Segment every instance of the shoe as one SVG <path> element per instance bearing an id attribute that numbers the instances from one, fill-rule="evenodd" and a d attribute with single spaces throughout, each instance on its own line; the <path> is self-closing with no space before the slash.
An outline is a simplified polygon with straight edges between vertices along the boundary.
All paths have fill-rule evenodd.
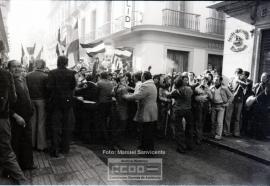
<path id="1" fill-rule="evenodd" d="M 224 133 L 223 136 L 228 137 L 232 136 L 232 133 Z"/>
<path id="2" fill-rule="evenodd" d="M 9 179 L 10 177 L 9 171 L 5 169 L 2 171 L 2 177 Z"/>
<path id="3" fill-rule="evenodd" d="M 61 150 L 60 153 L 65 155 L 69 154 L 69 150 Z"/>
<path id="4" fill-rule="evenodd" d="M 22 170 L 33 170 L 38 169 L 38 166 L 37 165 L 33 165 L 29 167 L 22 167 Z"/>
<path id="5" fill-rule="evenodd" d="M 50 154 L 51 158 L 52 157 L 58 158 L 59 156 L 59 155 L 58 151 L 52 151 Z"/>
<path id="6" fill-rule="evenodd" d="M 240 134 L 234 134 L 233 137 L 240 138 L 241 137 Z"/>
<path id="7" fill-rule="evenodd" d="M 217 140 L 221 140 L 223 138 L 221 136 L 215 135 L 214 139 Z"/>
<path id="8" fill-rule="evenodd" d="M 182 154 L 186 153 L 186 152 L 183 148 L 179 147 L 175 150 L 179 153 Z"/>
<path id="9" fill-rule="evenodd" d="M 197 140 L 196 143 L 197 145 L 201 145 L 202 144 L 201 140 Z"/>
<path id="10" fill-rule="evenodd" d="M 26 179 L 20 180 L 14 180 L 16 186 L 17 185 L 32 185 L 30 181 L 29 180 L 25 178 Z"/>

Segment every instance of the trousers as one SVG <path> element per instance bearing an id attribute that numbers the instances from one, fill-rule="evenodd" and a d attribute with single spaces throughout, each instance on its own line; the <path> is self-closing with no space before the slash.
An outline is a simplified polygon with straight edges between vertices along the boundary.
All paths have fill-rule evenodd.
<path id="1" fill-rule="evenodd" d="M 61 108 L 55 107 L 53 111 L 52 110 L 51 123 L 52 137 L 51 144 L 52 142 L 51 150 L 54 151 L 63 151 L 64 153 L 68 153 L 70 148 L 70 143 L 72 135 L 72 132 L 74 128 L 75 119 L 72 107 L 66 108 Z"/>
<path id="2" fill-rule="evenodd" d="M 211 132 L 213 136 L 218 135 L 216 136 L 222 137 L 223 126 L 223 122 L 225 110 L 225 107 L 219 105 L 215 106 L 213 104 L 212 109 L 211 117 L 212 127 L 212 132 Z"/>
<path id="3" fill-rule="evenodd" d="M 141 137 L 141 142 L 140 146 L 142 150 L 154 150 L 154 133 L 156 125 L 156 122 L 144 122 L 140 124 L 142 125 Z"/>
<path id="4" fill-rule="evenodd" d="M 224 134 L 230 134 L 231 132 L 231 126 L 233 126 L 233 134 L 236 136 L 240 136 L 240 120 L 243 104 L 243 102 L 233 102 L 229 104 L 229 105 L 226 109 L 226 111 L 224 123 Z"/>
<path id="5" fill-rule="evenodd" d="M 47 148 L 46 133 L 46 125 L 45 127 L 46 121 L 46 115 L 45 104 L 45 100 L 32 100 L 34 111 L 32 118 L 30 119 L 30 123 L 32 126 L 32 143 L 33 147 L 35 147 L 40 150 L 45 150 L 43 149 Z"/>
<path id="6" fill-rule="evenodd" d="M 198 103 L 196 107 L 195 108 L 196 121 L 195 122 L 195 127 L 197 140 L 200 141 L 202 140 L 204 124 L 205 124 L 207 115 L 209 110 L 209 103 L 207 102 L 203 103 Z"/>
<path id="7" fill-rule="evenodd" d="M 186 109 L 188 110 L 179 110 L 175 111 L 174 115 L 177 122 L 176 127 L 175 125 L 176 139 L 178 147 L 179 148 L 183 149 L 187 148 L 192 149 L 193 147 L 193 137 L 194 127 L 194 123 L 192 115 L 191 109 Z M 186 124 L 185 130 L 182 122 L 184 117 L 185 118 Z"/>
<path id="8" fill-rule="evenodd" d="M 17 160 L 20 166 L 23 170 L 26 169 L 31 168 L 34 164 L 33 160 L 32 141 L 32 127 L 29 122 L 29 121 L 25 120 L 26 124 L 25 128 L 21 127 L 23 126 L 18 125 L 15 119 L 11 118 L 12 139 L 11 142 L 14 151 L 17 157 Z"/>
<path id="9" fill-rule="evenodd" d="M 0 119 L 0 164 L 3 169 L 7 171 L 14 180 L 21 181 L 25 181 L 26 179 L 16 159 L 16 156 L 11 146 L 11 130 L 10 123 L 8 119 Z"/>

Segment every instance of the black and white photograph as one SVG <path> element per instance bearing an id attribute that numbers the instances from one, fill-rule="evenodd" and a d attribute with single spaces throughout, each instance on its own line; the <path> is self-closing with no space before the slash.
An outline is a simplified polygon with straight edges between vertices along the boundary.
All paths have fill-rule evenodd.
<path id="1" fill-rule="evenodd" d="M 63 0 L 0 0 L 0 185 L 214 185 L 270 185 L 270 1 L 263 0 L 245 1 L 185 1 Z"/>

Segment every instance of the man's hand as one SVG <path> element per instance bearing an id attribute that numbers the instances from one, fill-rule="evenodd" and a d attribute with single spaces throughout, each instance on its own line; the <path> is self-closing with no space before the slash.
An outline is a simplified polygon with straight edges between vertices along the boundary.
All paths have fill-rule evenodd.
<path id="1" fill-rule="evenodd" d="M 21 127 L 25 128 L 26 124 L 24 119 L 19 115 L 15 113 L 13 116 L 16 121 L 18 125 L 23 126 Z"/>
<path id="2" fill-rule="evenodd" d="M 127 94 L 125 94 L 121 97 L 124 99 L 128 99 L 129 95 Z"/>

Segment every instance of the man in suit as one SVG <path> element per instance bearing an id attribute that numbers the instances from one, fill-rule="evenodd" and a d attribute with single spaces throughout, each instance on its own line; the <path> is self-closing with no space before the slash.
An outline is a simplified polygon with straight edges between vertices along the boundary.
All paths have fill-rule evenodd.
<path id="1" fill-rule="evenodd" d="M 33 109 L 26 81 L 22 73 L 23 70 L 20 62 L 15 60 L 8 61 L 8 69 L 12 74 L 14 78 L 15 88 L 16 88 L 17 100 L 14 104 L 11 104 L 11 116 L 10 121 L 11 119 L 12 137 L 12 146 L 15 153 L 17 157 L 18 162 L 20 166 L 23 170 L 32 169 L 36 168 L 33 161 L 32 142 L 32 128 L 30 122 L 31 117 L 33 113 Z"/>
<path id="2" fill-rule="evenodd" d="M 0 68 L 0 164 L 4 171 L 5 172 L 11 176 L 11 178 L 15 180 L 15 184 L 27 184 L 27 181 L 16 159 L 16 156 L 11 146 L 11 131 L 9 119 L 9 106 L 11 103 L 16 102 L 17 97 L 16 94 L 15 88 L 14 81 L 11 74 L 8 72 Z"/>
<path id="3" fill-rule="evenodd" d="M 36 63 L 36 70 L 30 73 L 26 76 L 27 83 L 31 99 L 33 104 L 34 112 L 34 113 L 30 121 L 30 122 L 32 126 L 32 143 L 33 147 L 38 149 L 39 150 L 43 150 L 47 148 L 46 135 L 46 128 L 45 124 L 46 120 L 46 112 L 45 108 L 46 94 L 46 89 L 48 76 L 44 71 L 46 64 L 44 60 L 38 60 L 34 63 Z"/>
<path id="4" fill-rule="evenodd" d="M 76 85 L 75 72 L 66 68 L 68 64 L 68 58 L 64 56 L 59 56 L 57 60 L 57 68 L 49 72 L 48 79 L 49 103 L 51 107 L 52 111 L 51 120 L 52 137 L 51 156 L 55 157 L 59 157 L 59 152 L 66 154 L 69 152 L 69 146 L 71 138 L 74 122 L 73 103 L 73 96 Z"/>
<path id="5" fill-rule="evenodd" d="M 142 150 L 154 150 L 154 131 L 158 117 L 157 101 L 157 90 L 153 80 L 152 77 L 151 73 L 149 71 L 145 71 L 142 75 L 142 83 L 138 91 L 139 92 L 133 93 L 135 94 L 129 95 L 127 94 L 123 96 L 124 99 L 131 100 L 138 100 L 138 106 L 136 114 L 134 120 L 142 124 L 142 132 L 141 145 L 138 147 Z"/>

